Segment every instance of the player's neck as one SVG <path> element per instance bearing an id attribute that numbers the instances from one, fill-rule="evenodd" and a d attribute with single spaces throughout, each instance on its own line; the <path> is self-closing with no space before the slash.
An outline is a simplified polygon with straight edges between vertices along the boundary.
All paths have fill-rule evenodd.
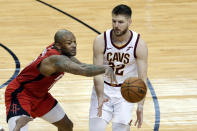
<path id="1" fill-rule="evenodd" d="M 61 48 L 60 50 L 56 44 L 55 45 L 54 43 L 53 48 L 56 49 L 61 55 L 62 53 Z"/>
<path id="2" fill-rule="evenodd" d="M 129 30 L 127 30 L 127 31 L 124 35 L 118 36 L 116 36 L 112 31 L 112 39 L 113 43 L 117 44 L 118 45 L 126 44 L 130 38 L 131 36 L 131 34 Z"/>

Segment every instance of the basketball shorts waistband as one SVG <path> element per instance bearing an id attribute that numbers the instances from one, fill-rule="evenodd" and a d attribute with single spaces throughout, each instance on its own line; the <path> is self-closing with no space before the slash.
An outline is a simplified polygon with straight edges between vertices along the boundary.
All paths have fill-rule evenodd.
<path id="1" fill-rule="evenodd" d="M 115 87 L 121 87 L 122 83 L 120 84 L 112 84 L 105 81 L 104 82 L 104 83 L 110 86 Z"/>

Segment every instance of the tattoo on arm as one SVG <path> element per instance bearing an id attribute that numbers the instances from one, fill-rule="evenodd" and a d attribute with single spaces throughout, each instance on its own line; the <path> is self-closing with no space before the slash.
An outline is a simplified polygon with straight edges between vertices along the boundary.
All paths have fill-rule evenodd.
<path id="1" fill-rule="evenodd" d="M 93 76 L 105 73 L 105 67 L 100 65 L 86 64 L 83 63 L 83 64 L 76 63 L 74 62 L 69 58 L 65 56 L 61 56 L 57 57 L 55 61 L 55 65 L 57 72 L 66 72 L 71 73 L 76 75 L 89 76 Z"/>
<path id="2" fill-rule="evenodd" d="M 82 64 L 77 58 L 73 56 L 74 57 L 69 58 L 72 59 L 70 60 L 78 64 Z"/>
<path id="3" fill-rule="evenodd" d="M 83 66 L 85 70 L 84 71 L 85 76 L 95 76 L 96 75 L 105 73 L 105 67 L 103 66 L 88 64 L 84 64 L 81 66 Z"/>

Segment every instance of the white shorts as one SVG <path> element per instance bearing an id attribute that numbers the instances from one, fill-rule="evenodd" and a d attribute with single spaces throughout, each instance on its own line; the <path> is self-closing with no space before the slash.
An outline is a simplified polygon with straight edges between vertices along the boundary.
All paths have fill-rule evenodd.
<path id="1" fill-rule="evenodd" d="M 101 118 L 105 120 L 105 121 L 109 123 L 112 120 L 112 122 L 119 123 L 127 125 L 129 125 L 132 120 L 132 113 L 134 104 L 128 102 L 122 98 L 117 98 L 113 97 L 115 98 L 110 98 L 109 101 L 104 103 L 102 109 L 102 114 Z M 98 110 L 97 111 L 98 106 L 98 103 L 96 94 L 93 92 L 91 99 L 91 103 L 90 107 L 89 118 L 95 118 L 99 116 L 97 116 Z M 113 118 L 113 120 L 111 119 Z"/>
<path id="2" fill-rule="evenodd" d="M 63 109 L 59 103 L 57 103 L 55 107 L 52 108 L 49 112 L 42 116 L 40 117 L 43 119 L 49 122 L 49 123 L 53 123 L 58 121 L 62 119 L 65 115 L 66 114 Z"/>

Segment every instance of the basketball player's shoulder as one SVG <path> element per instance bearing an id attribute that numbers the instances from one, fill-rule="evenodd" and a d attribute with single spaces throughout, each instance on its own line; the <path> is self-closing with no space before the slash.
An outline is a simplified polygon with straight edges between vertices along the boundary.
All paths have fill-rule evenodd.
<path id="1" fill-rule="evenodd" d="M 144 40 L 140 37 L 138 42 L 138 46 L 136 47 L 143 48 L 147 48 L 147 46 Z"/>
<path id="2" fill-rule="evenodd" d="M 104 41 L 105 43 L 104 38 L 104 33 L 103 33 L 99 35 L 95 38 L 94 43 L 94 44 L 98 45 L 96 44 L 103 45 L 104 45 Z"/>
<path id="3" fill-rule="evenodd" d="M 42 54 L 41 61 L 41 63 L 45 63 L 50 64 L 50 62 L 55 60 L 56 58 L 57 60 L 57 56 L 60 56 L 60 53 L 55 49 L 51 48 L 47 48 L 45 53 L 44 51 Z"/>
<path id="4" fill-rule="evenodd" d="M 137 41 L 136 39 L 137 43 L 137 49 L 138 47 L 141 48 L 141 46 L 146 47 L 146 44 L 144 40 L 143 40 L 141 35 L 139 35 L 141 34 L 133 30 L 129 30 L 132 32 L 132 35 L 136 35 L 137 37 Z M 139 38 L 138 39 L 138 37 L 139 37 Z"/>
<path id="5" fill-rule="evenodd" d="M 94 39 L 97 41 L 102 41 L 103 40 L 104 42 L 104 33 L 100 34 Z"/>
<path id="6" fill-rule="evenodd" d="M 145 42 L 142 38 L 141 39 L 140 37 L 137 45 L 136 52 L 137 57 L 143 57 L 148 55 L 148 48 Z"/>
<path id="7" fill-rule="evenodd" d="M 103 52 L 104 50 L 105 45 L 104 34 L 103 33 L 99 35 L 95 38 L 93 48 L 95 53 L 96 52 Z"/>

